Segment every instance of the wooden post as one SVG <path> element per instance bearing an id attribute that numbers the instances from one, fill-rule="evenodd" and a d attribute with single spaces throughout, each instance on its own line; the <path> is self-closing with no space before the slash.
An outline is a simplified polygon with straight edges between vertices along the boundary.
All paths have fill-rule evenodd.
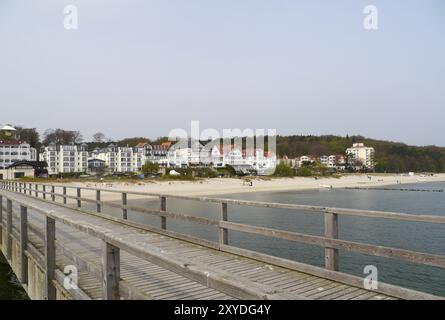
<path id="1" fill-rule="evenodd" d="M 101 206 L 100 202 L 101 198 L 101 194 L 100 190 L 96 190 L 96 202 L 97 212 L 100 213 L 101 211 Z"/>
<path id="2" fill-rule="evenodd" d="M 12 253 L 12 201 L 9 199 L 7 199 L 7 239 L 6 246 L 7 244 L 6 251 L 6 257 L 7 259 L 11 259 Z"/>
<path id="3" fill-rule="evenodd" d="M 81 198 L 80 200 L 81 196 L 81 188 L 77 188 L 77 207 L 80 208 L 81 208 Z"/>
<path id="4" fill-rule="evenodd" d="M 160 200 L 161 200 L 160 206 L 160 210 L 165 212 L 166 210 L 166 197 L 162 196 L 161 196 Z M 166 230 L 167 226 L 166 219 L 167 218 L 163 216 L 162 218 L 161 216 L 161 228 L 164 230 Z"/>
<path id="5" fill-rule="evenodd" d="M 338 239 L 338 215 L 334 213 L 325 212 L 324 216 L 325 222 L 325 237 L 327 238 Z M 329 248 L 325 248 L 325 268 L 329 270 L 338 271 L 338 249 Z"/>
<path id="6" fill-rule="evenodd" d="M 36 184 L 35 187 L 35 196 L 37 199 L 39 195 L 37 194 L 39 194 L 38 189 L 38 184 Z"/>
<path id="7" fill-rule="evenodd" d="M 67 196 L 66 198 L 67 192 L 67 188 L 65 187 L 63 187 L 63 204 L 67 204 Z"/>
<path id="8" fill-rule="evenodd" d="M 28 224 L 27 209 L 25 206 L 21 206 L 20 217 L 20 263 L 21 267 L 20 274 L 20 279 L 21 283 L 26 284 L 28 283 L 28 259 L 25 253 L 27 249 L 28 233 Z"/>
<path id="9" fill-rule="evenodd" d="M 42 185 L 42 198 L 45 199 L 46 199 L 46 185 Z"/>
<path id="10" fill-rule="evenodd" d="M 32 185 L 30 182 L 29 187 L 29 195 L 32 195 Z"/>
<path id="11" fill-rule="evenodd" d="M 49 217 L 46 217 L 45 230 L 45 300 L 56 300 L 56 291 L 53 283 L 55 272 L 56 262 L 55 239 L 55 220 Z"/>
<path id="12" fill-rule="evenodd" d="M 126 207 L 127 203 L 127 193 L 122 193 L 122 215 L 123 219 L 127 220 L 128 219 L 127 214 L 128 212 Z"/>
<path id="13" fill-rule="evenodd" d="M 102 298 L 104 300 L 119 300 L 119 292 L 120 270 L 120 249 L 110 244 L 103 240 L 102 257 L 102 281 L 103 279 Z"/>
<path id="14" fill-rule="evenodd" d="M 220 227 L 219 230 L 219 241 L 220 245 L 227 245 L 228 243 L 228 230 L 225 228 Z M 221 202 L 221 221 L 228 221 L 228 208 L 227 203 L 223 202 L 222 204 Z"/>
<path id="15" fill-rule="evenodd" d="M 55 200 L 55 186 L 51 186 L 51 198 L 54 203 Z"/>

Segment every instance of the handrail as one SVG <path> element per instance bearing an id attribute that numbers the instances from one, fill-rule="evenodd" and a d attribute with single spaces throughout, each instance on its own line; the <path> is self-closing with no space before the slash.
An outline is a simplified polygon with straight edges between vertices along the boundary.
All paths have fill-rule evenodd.
<path id="1" fill-rule="evenodd" d="M 328 212 L 334 214 L 341 215 L 365 217 L 379 218 L 406 221 L 445 224 L 445 216 L 421 214 L 412 214 L 396 212 L 356 209 L 341 208 L 320 206 L 295 204 L 278 203 L 220 198 L 216 198 L 200 196 L 191 196 L 144 192 L 98 188 L 53 184 L 36 183 L 32 182 L 26 182 L 24 187 L 19 189 L 31 192 L 36 192 L 48 195 L 53 194 L 48 191 L 41 191 L 26 187 L 26 184 L 36 186 L 45 186 L 72 189 L 76 189 L 114 193 L 152 197 L 162 198 L 163 197 L 172 199 L 187 200 L 220 204 L 225 203 L 232 205 L 239 205 L 269 208 L 285 209 L 321 213 Z M 55 195 L 72 199 L 77 199 L 77 197 L 65 195 L 56 192 Z M 11 183 L 18 183 L 17 181 L 5 180 L 1 183 L 13 182 Z M 84 198 L 80 200 L 93 202 L 94 200 Z"/>

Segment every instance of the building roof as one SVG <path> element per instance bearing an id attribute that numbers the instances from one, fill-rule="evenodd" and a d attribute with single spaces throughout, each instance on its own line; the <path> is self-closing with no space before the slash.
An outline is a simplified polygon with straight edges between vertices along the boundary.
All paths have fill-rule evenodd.
<path id="1" fill-rule="evenodd" d="M 24 161 L 19 161 L 15 162 L 7 167 L 7 169 L 23 165 L 33 166 L 31 167 L 35 168 L 43 168 L 48 167 L 48 165 L 46 161 L 30 161 L 22 160 Z"/>
<path id="2" fill-rule="evenodd" d="M 0 127 L 0 130 L 9 131 L 17 131 L 15 128 L 8 124 L 4 125 L 1 129 Z"/>
<path id="3" fill-rule="evenodd" d="M 96 158 L 92 158 L 87 160 L 89 162 L 94 162 L 92 161 L 99 162 L 105 162 L 105 160 L 100 159 Z"/>
<path id="4" fill-rule="evenodd" d="M 147 142 L 141 142 L 137 144 L 136 147 L 137 148 L 143 148 L 149 143 Z"/>

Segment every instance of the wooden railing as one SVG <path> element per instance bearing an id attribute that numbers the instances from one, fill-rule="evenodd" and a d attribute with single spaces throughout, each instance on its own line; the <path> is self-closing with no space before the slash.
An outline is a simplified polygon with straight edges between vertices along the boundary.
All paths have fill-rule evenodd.
<path id="1" fill-rule="evenodd" d="M 417 215 L 401 213 L 324 207 L 318 206 L 276 203 L 270 203 L 251 201 L 161 194 L 120 190 L 70 186 L 64 185 L 53 185 L 12 181 L 0 181 L 0 188 L 44 199 L 50 196 L 51 202 L 57 203 L 55 198 L 62 198 L 62 205 L 66 206 L 68 198 L 76 201 L 77 207 L 81 208 L 83 202 L 96 204 L 95 214 L 101 214 L 104 205 L 122 209 L 122 217 L 117 220 L 121 222 L 158 232 L 216 249 L 292 268 L 352 284 L 358 284 L 362 279 L 338 273 L 339 250 L 355 252 L 372 256 L 383 257 L 437 267 L 445 268 L 445 256 L 396 248 L 380 246 L 339 239 L 338 234 L 339 226 L 338 219 L 340 215 L 348 216 L 380 218 L 403 221 L 420 222 L 438 224 L 445 224 L 445 216 L 425 215 Z M 228 205 L 252 206 L 256 207 L 286 209 L 297 212 L 302 211 L 324 215 L 324 236 L 318 236 L 243 224 L 228 221 Z M 236 247 L 229 245 L 229 230 L 320 246 L 325 249 L 325 272 L 316 267 L 309 267 L 301 264 Z M 167 199 L 177 199 L 198 201 L 216 204 L 220 206 L 220 220 L 167 211 Z M 196 237 L 167 230 L 167 218 L 187 221 L 200 224 L 218 226 L 218 243 Z M 160 217 L 160 227 L 156 228 L 136 223 L 128 220 L 128 210 L 153 215 Z M 128 195 L 159 198 L 160 203 L 159 210 L 128 205 Z M 121 194 L 121 204 L 101 200 L 102 193 L 116 193 Z M 94 191 L 95 199 L 81 197 L 84 190 Z M 387 292 L 391 294 L 400 293 L 389 285 Z M 76 196 L 67 194 L 67 189 L 76 189 Z M 108 246 L 110 256 L 116 254 L 116 250 Z M 52 228 L 50 224 L 47 232 L 51 235 Z"/>

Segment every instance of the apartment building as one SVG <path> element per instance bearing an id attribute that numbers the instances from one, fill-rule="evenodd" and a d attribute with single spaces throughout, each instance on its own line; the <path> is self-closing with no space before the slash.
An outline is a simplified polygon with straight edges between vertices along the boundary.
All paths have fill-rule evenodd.
<path id="1" fill-rule="evenodd" d="M 19 161 L 35 161 L 37 157 L 36 149 L 31 147 L 27 142 L 18 139 L 15 128 L 8 124 L 0 127 L 0 169 L 6 168 Z"/>
<path id="2" fill-rule="evenodd" d="M 42 148 L 40 154 L 40 160 L 47 162 L 48 166 L 48 174 L 53 175 L 61 173 L 80 173 L 87 172 L 88 168 L 88 153 L 86 144 L 78 145 L 57 145 L 52 143 L 47 146 Z"/>
<path id="3" fill-rule="evenodd" d="M 0 168 L 6 168 L 16 162 L 21 161 L 36 161 L 37 154 L 36 149 L 31 147 L 28 143 L 22 141 L 16 140 L 9 140 L 7 141 L 0 141 Z"/>
<path id="4" fill-rule="evenodd" d="M 352 147 L 346 150 L 346 154 L 348 158 L 348 162 L 352 165 L 357 167 L 361 166 L 367 169 L 374 169 L 374 161 L 375 151 L 373 147 L 367 147 L 362 143 L 354 143 Z"/>

